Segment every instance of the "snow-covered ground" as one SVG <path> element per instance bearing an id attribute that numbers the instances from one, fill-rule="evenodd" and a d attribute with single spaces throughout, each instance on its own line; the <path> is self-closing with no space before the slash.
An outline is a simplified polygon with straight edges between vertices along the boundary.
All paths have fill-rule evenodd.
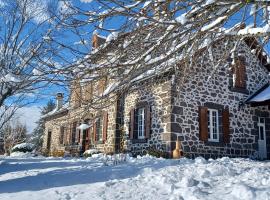
<path id="1" fill-rule="evenodd" d="M 212 199 L 216 200 L 257 199 L 266 200 L 270 199 L 270 162 L 260 162 L 247 159 L 233 159 L 225 158 L 207 161 L 202 158 L 198 158 L 194 160 L 185 159 L 175 160 L 171 160 L 159 159 L 147 156 L 134 159 L 129 157 L 126 162 L 122 162 L 115 165 L 111 162 L 105 164 L 101 155 L 94 158 L 84 159 L 75 159 L 45 158 L 41 157 L 31 158 L 5 157 L 0 157 L 0 200 L 53 200 L 58 199 L 66 200 L 77 199 L 81 200 L 110 199 L 123 199 L 134 200 L 132 199 L 151 200 L 179 200 Z"/>

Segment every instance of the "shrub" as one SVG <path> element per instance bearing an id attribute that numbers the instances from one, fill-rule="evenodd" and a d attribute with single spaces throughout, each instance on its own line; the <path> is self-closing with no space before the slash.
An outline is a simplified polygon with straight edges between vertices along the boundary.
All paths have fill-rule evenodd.
<path id="1" fill-rule="evenodd" d="M 155 147 L 151 147 L 147 149 L 147 154 L 149 154 L 151 156 L 159 158 L 161 157 L 163 158 L 167 158 L 169 157 L 168 153 L 162 150 L 154 148 Z"/>
<path id="2" fill-rule="evenodd" d="M 100 152 L 96 149 L 88 149 L 90 150 L 86 150 L 83 154 L 83 155 L 85 158 L 90 157 L 95 154 L 99 154 Z"/>
<path id="3" fill-rule="evenodd" d="M 55 150 L 53 151 L 52 151 L 51 155 L 54 157 L 64 157 L 65 152 L 62 150 Z"/>
<path id="4" fill-rule="evenodd" d="M 18 144 L 13 147 L 11 151 L 14 152 L 24 152 L 24 153 L 28 152 L 32 152 L 34 148 L 34 145 L 30 143 L 20 143 L 22 144 Z"/>

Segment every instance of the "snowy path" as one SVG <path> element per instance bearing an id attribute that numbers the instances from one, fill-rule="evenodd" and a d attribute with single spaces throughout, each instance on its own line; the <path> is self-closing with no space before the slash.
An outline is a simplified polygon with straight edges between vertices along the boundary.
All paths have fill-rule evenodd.
<path id="1" fill-rule="evenodd" d="M 145 157 L 134 159 L 130 158 L 127 162 L 116 165 L 104 166 L 101 157 L 88 159 L 71 159 L 41 158 L 20 158 L 0 157 L 0 200 L 46 200 L 65 200 L 78 199 L 82 200 L 87 199 L 91 200 L 100 199 L 142 199 L 157 200 L 162 199 L 178 200 L 213 199 L 222 200 L 227 199 L 234 200 L 241 199 L 254 200 L 252 199 L 270 200 L 270 162 L 257 162 L 246 159 L 233 159 L 225 158 L 207 161 L 201 158 L 193 160 L 186 159 L 174 160 L 168 160 Z"/>

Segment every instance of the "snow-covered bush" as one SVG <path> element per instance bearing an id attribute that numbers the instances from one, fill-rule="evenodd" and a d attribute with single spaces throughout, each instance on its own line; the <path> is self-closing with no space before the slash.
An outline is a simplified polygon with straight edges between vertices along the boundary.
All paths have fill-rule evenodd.
<path id="1" fill-rule="evenodd" d="M 127 161 L 128 158 L 129 160 L 129 154 L 125 154 L 121 153 L 119 154 L 115 154 L 111 155 L 105 154 L 103 156 L 103 164 L 106 166 L 114 165 L 118 165 L 119 164 Z"/>
<path id="2" fill-rule="evenodd" d="M 28 158 L 37 156 L 37 155 L 31 152 L 23 152 L 15 151 L 17 152 L 12 152 L 10 155 L 10 157 L 15 157 L 24 158 Z"/>
<path id="3" fill-rule="evenodd" d="M 24 153 L 28 152 L 32 152 L 34 148 L 34 145 L 30 143 L 20 143 L 22 144 L 18 144 L 13 147 L 11 151 L 14 152 L 24 152 Z"/>
<path id="4" fill-rule="evenodd" d="M 90 157 L 92 157 L 92 155 L 101 153 L 96 149 L 88 149 L 90 150 L 86 150 L 83 154 L 83 155 L 85 158 Z"/>

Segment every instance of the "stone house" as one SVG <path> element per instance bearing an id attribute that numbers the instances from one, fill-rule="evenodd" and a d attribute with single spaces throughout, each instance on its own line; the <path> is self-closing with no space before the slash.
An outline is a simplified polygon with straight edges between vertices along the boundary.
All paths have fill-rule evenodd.
<path id="1" fill-rule="evenodd" d="M 167 70 L 150 73 L 133 81 L 124 92 L 115 91 L 116 100 L 97 110 L 90 104 L 96 96 L 101 96 L 114 82 L 108 77 L 95 82 L 91 81 L 85 82 L 76 79 L 72 84 L 69 102 L 63 105 L 63 94 L 57 94 L 57 106 L 55 110 L 44 116 L 45 128 L 43 150 L 50 153 L 69 151 L 71 154 L 78 155 L 91 147 L 107 153 L 130 152 L 135 155 L 146 153 L 149 148 L 156 149 L 165 152 L 170 156 L 175 147 L 176 140 L 180 140 L 183 154 L 188 157 L 202 156 L 206 158 L 214 158 L 223 156 L 236 157 L 242 157 L 257 156 L 263 159 L 270 158 L 270 123 L 269 66 L 262 51 L 254 55 L 254 50 L 259 46 L 255 39 L 249 38 L 244 39 L 237 49 L 236 57 L 232 60 L 229 55 L 235 43 L 229 36 L 215 41 L 213 45 L 211 60 L 205 49 L 201 49 L 196 56 L 196 64 L 188 68 L 181 67 L 186 64 L 180 61 L 177 67 L 172 67 Z M 224 63 L 220 63 L 213 73 L 213 67 L 223 55 L 228 55 Z M 94 47 L 99 41 L 103 41 L 95 36 Z"/>

